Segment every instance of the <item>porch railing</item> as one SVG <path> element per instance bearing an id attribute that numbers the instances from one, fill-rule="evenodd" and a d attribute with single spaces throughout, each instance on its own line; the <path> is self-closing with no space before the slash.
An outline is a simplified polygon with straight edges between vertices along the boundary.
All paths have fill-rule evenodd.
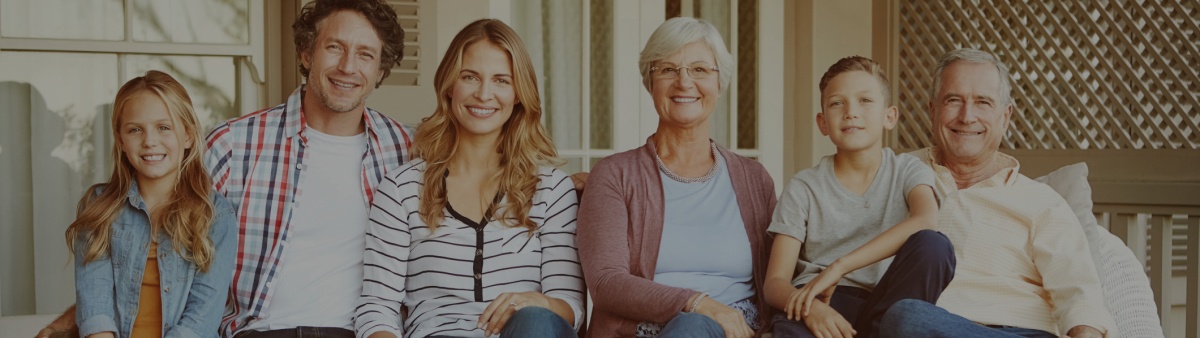
<path id="1" fill-rule="evenodd" d="M 1190 202 L 1190 205 L 1142 205 L 1097 203 L 1093 209 L 1100 225 L 1124 241 L 1147 270 L 1165 337 L 1200 337 L 1200 203 Z"/>

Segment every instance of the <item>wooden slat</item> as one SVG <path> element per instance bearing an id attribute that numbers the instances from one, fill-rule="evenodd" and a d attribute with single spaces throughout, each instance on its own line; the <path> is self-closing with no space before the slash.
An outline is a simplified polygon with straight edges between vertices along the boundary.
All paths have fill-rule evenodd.
<path id="1" fill-rule="evenodd" d="M 1190 250 L 1187 251 L 1187 267 L 1186 316 L 1185 320 L 1186 324 L 1186 337 L 1200 337 L 1200 215 L 1190 215 L 1187 219 L 1187 245 Z"/>
<path id="2" fill-rule="evenodd" d="M 1129 213 L 1119 213 L 1111 215 L 1110 231 L 1123 241 L 1131 250 L 1140 263 L 1145 264 L 1146 260 L 1146 247 L 1145 228 L 1138 220 L 1138 215 Z"/>
<path id="3" fill-rule="evenodd" d="M 1200 164 L 1200 150 L 1142 149 L 1107 149 L 1103 150 L 1003 150 L 1003 152 L 1018 158 L 1021 164 L 1021 172 L 1031 177 L 1037 177 L 1065 165 L 1080 162 L 1087 162 L 1089 166 L 1089 181 L 1183 182 L 1200 182 L 1200 171 L 1195 170 Z M 1177 204 L 1200 205 L 1200 199 L 1192 199 L 1190 203 L 1169 203 Z"/>
<path id="4" fill-rule="evenodd" d="M 419 3 L 415 0 L 388 0 L 387 2 L 398 14 L 397 20 L 405 27 L 405 36 L 404 51 L 401 62 L 394 67 L 391 76 L 383 82 L 389 85 L 414 86 L 419 85 L 419 78 L 421 66 L 420 61 L 420 44 L 421 40 L 419 8 Z"/>
<path id="5" fill-rule="evenodd" d="M 1150 217 L 1150 228 L 1154 243 L 1151 247 L 1150 268 L 1149 274 L 1151 282 L 1151 287 L 1155 295 L 1155 300 L 1160 318 L 1166 318 L 1170 315 L 1173 293 L 1170 287 L 1172 273 L 1171 268 L 1171 253 L 1172 220 L 1170 215 L 1155 214 Z M 1162 325 L 1165 337 L 1173 337 L 1170 333 L 1171 325 Z"/>

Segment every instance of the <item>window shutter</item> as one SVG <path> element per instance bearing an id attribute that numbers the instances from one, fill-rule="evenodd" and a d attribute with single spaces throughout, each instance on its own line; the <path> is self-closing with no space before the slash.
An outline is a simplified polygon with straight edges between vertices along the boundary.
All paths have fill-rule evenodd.
<path id="1" fill-rule="evenodd" d="M 402 59 L 398 66 L 393 68 L 389 77 L 383 81 L 385 85 L 417 86 L 420 75 L 420 44 L 421 34 L 419 24 L 419 5 L 418 0 L 387 0 L 388 4 L 392 6 L 396 12 L 398 21 L 404 29 L 404 47 Z"/>

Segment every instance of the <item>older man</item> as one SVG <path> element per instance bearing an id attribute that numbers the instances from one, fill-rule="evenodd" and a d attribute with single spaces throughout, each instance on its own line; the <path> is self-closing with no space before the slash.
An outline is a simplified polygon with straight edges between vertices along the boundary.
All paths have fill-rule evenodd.
<path id="1" fill-rule="evenodd" d="M 1020 174 L 1017 159 L 997 151 L 1013 115 L 1008 69 L 990 54 L 975 49 L 959 49 L 942 56 L 935 73 L 934 91 L 929 106 L 936 146 L 915 152 L 935 170 L 937 180 L 935 189 L 942 202 L 939 227 L 954 243 L 958 264 L 957 274 L 936 305 L 916 300 L 898 301 L 883 317 L 880 330 L 884 336 L 911 337 L 1057 337 L 1064 334 L 1071 337 L 1106 337 L 1115 325 L 1103 302 L 1100 285 L 1082 228 L 1066 202 L 1049 187 Z"/>

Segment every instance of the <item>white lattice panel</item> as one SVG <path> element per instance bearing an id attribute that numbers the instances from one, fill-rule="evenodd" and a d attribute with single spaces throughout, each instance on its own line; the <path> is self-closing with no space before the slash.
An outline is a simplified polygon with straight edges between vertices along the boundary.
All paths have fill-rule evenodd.
<path id="1" fill-rule="evenodd" d="M 941 54 L 960 47 L 973 47 L 996 54 L 1011 69 L 1015 114 L 1003 147 L 1011 149 L 1198 149 L 1200 145 L 1200 38 L 1200 2 L 1189 0 L 1002 1 L 945 1 L 903 0 L 900 6 L 899 53 L 896 83 L 902 116 L 896 148 L 909 149 L 931 146 L 927 105 L 935 62 Z"/>

